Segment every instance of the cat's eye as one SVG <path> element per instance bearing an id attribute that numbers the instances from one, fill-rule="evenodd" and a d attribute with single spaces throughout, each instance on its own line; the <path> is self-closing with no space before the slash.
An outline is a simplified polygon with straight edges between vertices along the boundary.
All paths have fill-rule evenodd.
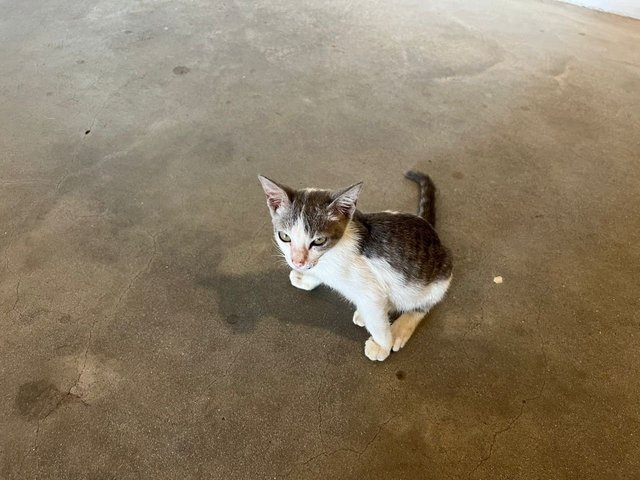
<path id="1" fill-rule="evenodd" d="M 289 243 L 291 240 L 290 236 L 284 232 L 278 232 L 278 235 L 281 241 Z"/>
<path id="2" fill-rule="evenodd" d="M 311 246 L 321 246 L 325 244 L 327 240 L 327 238 L 325 237 L 317 237 L 311 244 Z"/>

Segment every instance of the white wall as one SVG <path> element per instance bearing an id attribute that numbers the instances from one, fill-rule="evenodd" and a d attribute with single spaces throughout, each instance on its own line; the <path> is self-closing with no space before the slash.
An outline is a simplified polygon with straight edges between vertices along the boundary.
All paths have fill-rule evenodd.
<path id="1" fill-rule="evenodd" d="M 586 7 L 618 14 L 621 15 L 640 19 L 640 0 L 560 0 L 565 2 Z"/>

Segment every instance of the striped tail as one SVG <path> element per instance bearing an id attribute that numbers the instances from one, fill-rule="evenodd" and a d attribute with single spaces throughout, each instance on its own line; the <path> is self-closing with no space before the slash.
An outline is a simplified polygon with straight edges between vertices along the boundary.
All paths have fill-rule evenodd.
<path id="1" fill-rule="evenodd" d="M 420 194 L 418 211 L 418 215 L 426 220 L 431 226 L 435 228 L 435 223 L 436 219 L 435 214 L 435 197 L 436 187 L 428 175 L 419 172 L 411 171 L 405 172 L 405 177 L 417 183 L 420 188 Z"/>

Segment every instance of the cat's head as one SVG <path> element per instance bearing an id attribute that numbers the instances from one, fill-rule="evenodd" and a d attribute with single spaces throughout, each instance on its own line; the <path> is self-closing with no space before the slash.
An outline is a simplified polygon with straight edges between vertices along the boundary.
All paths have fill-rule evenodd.
<path id="1" fill-rule="evenodd" d="M 296 190 L 277 183 L 263 176 L 258 176 L 265 193 L 274 228 L 275 240 L 284 257 L 291 268 L 301 271 L 314 267 L 323 255 L 336 245 L 342 237 L 356 209 L 356 202 L 362 187 L 362 181 L 345 189 L 334 192 L 328 190 L 310 189 Z"/>

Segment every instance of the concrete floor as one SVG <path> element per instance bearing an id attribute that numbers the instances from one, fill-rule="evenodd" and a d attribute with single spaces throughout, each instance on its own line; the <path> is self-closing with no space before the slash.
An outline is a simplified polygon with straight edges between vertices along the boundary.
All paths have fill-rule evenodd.
<path id="1" fill-rule="evenodd" d="M 0 469 L 1 479 L 458 479 L 627 479 L 640 477 L 640 216 L 640 22 L 553 2 L 433 1 L 124 1 L 126 0 L 2 2 L 0 100 Z M 449 297 L 433 311 L 404 350 L 378 365 L 363 357 L 364 332 L 351 324 L 351 307 L 327 290 L 310 293 L 295 290 L 273 256 L 268 215 L 257 172 L 297 186 L 340 187 L 364 179 L 361 209 L 415 210 L 418 193 L 401 173 L 410 166 L 430 173 L 439 187 L 439 231 L 455 255 L 455 279 Z"/>

